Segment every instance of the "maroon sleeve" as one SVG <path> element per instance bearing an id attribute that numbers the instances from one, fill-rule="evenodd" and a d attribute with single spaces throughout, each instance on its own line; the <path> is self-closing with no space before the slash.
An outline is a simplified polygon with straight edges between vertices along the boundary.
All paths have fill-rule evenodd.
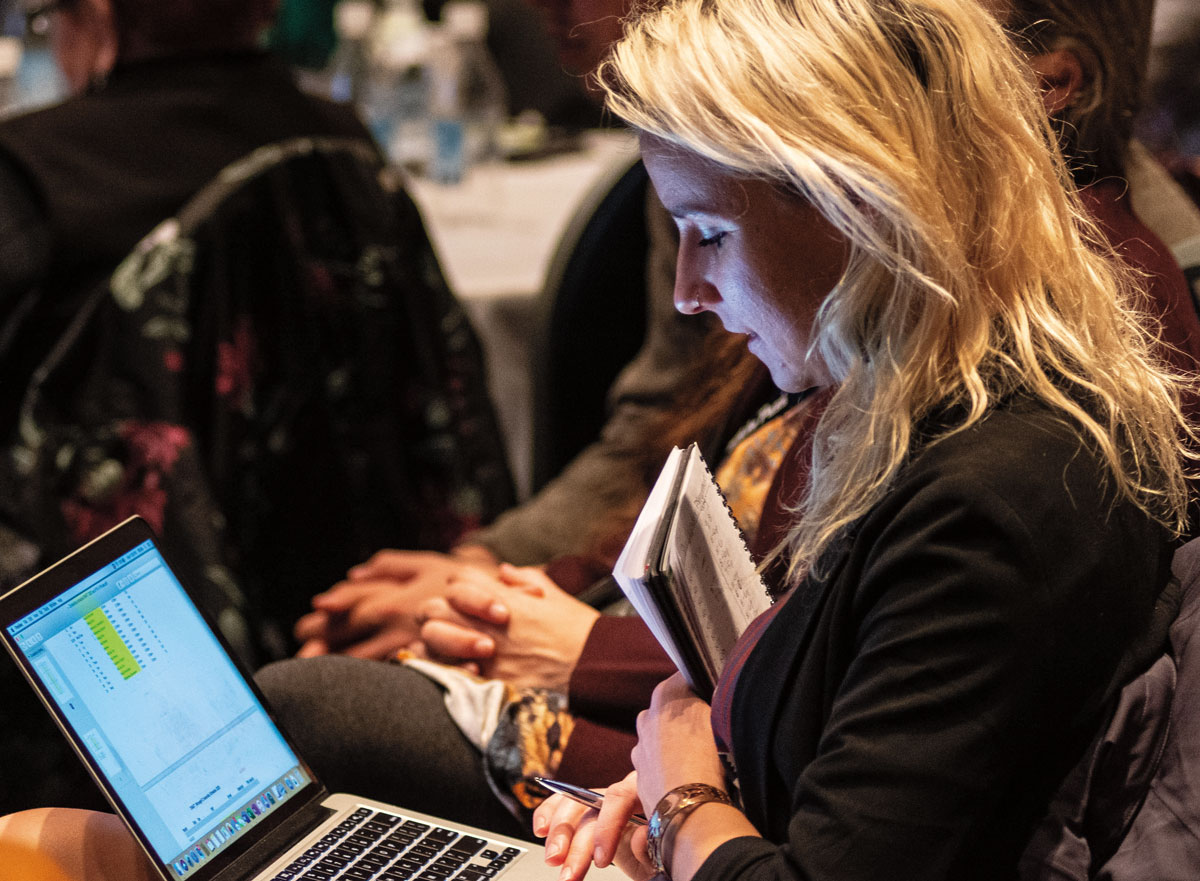
<path id="1" fill-rule="evenodd" d="M 636 617 L 602 616 L 593 627 L 569 684 L 569 701 L 575 724 L 557 773 L 560 778 L 585 786 L 604 786 L 622 778 L 631 770 L 630 752 L 636 743 L 635 725 L 637 714 L 649 706 L 652 691 L 657 684 L 675 672 L 675 667 L 646 626 Z"/>
<path id="2" fill-rule="evenodd" d="M 638 617 L 602 616 L 593 627 L 571 678 L 568 692 L 571 710 L 575 715 L 633 731 L 637 712 L 648 707 L 653 689 L 658 683 L 675 672 L 675 667 L 644 623 Z"/>
<path id="3" fill-rule="evenodd" d="M 583 717 L 576 717 L 575 725 L 555 776 L 569 782 L 588 787 L 605 787 L 627 775 L 632 769 L 631 752 L 637 741 L 636 733 L 632 730 L 603 725 Z"/>
<path id="4" fill-rule="evenodd" d="M 543 568 L 545 574 L 561 588 L 571 595 L 576 595 L 611 573 L 613 562 L 596 556 L 582 555 L 564 555 L 548 561 Z"/>
<path id="5" fill-rule="evenodd" d="M 1081 190 L 1084 203 L 1115 249 L 1130 265 L 1146 274 L 1144 281 L 1149 300 L 1143 307 L 1150 316 L 1160 322 L 1162 346 L 1158 353 L 1178 369 L 1193 373 L 1200 362 L 1200 316 L 1192 299 L 1187 281 L 1166 245 L 1135 216 L 1130 207 L 1124 183 L 1120 181 L 1104 181 Z M 1185 397 L 1185 408 L 1190 419 L 1200 415 L 1200 399 L 1190 392 Z"/>

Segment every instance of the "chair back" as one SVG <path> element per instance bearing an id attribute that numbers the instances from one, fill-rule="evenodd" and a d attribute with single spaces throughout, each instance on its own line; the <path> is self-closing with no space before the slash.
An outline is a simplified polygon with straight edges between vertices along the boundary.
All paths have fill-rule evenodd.
<path id="1" fill-rule="evenodd" d="M 543 295 L 540 347 L 534 359 L 533 396 L 534 401 L 532 483 L 534 492 L 557 475 L 576 454 L 598 436 L 607 416 L 607 394 L 616 377 L 641 348 L 646 328 L 646 263 L 648 255 L 646 216 L 648 177 L 640 159 L 622 170 L 619 177 L 601 182 L 581 204 L 552 261 Z"/>
<path id="2" fill-rule="evenodd" d="M 1089 750 L 1066 779 L 1024 855 L 1019 876 L 1025 881 L 1190 881 L 1200 877 L 1200 542 L 1197 538 L 1177 550 L 1172 565 L 1174 578 L 1160 600 L 1155 614 L 1171 617 L 1167 651 L 1121 690 L 1113 710 Z"/>
<path id="3" fill-rule="evenodd" d="M 1170 651 L 1178 669 L 1178 682 L 1169 713 L 1169 727 L 1162 748 L 1160 761 L 1141 805 L 1114 855 L 1101 866 L 1094 876 L 1101 881 L 1193 881 L 1200 876 L 1200 538 L 1187 543 L 1176 555 L 1173 568 L 1183 587 L 1182 607 L 1170 633 Z"/>
<path id="4" fill-rule="evenodd" d="M 27 389 L 0 483 L 9 482 L 3 519 L 36 550 L 34 569 L 136 512 L 148 520 L 228 638 L 255 662 L 287 652 L 287 634 L 312 597 L 382 546 L 442 550 L 513 503 L 512 485 L 486 387 L 480 347 L 464 313 L 446 286 L 414 205 L 369 144 L 360 141 L 306 138 L 260 149 L 229 168 L 141 242 L 102 288 L 95 290 Z M 5 571 L 10 583 L 29 573 Z"/>

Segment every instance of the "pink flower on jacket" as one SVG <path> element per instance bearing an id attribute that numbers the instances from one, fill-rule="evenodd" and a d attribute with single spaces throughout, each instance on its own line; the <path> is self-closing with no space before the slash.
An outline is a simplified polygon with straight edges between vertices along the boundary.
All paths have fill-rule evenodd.
<path id="1" fill-rule="evenodd" d="M 184 427 L 170 423 L 127 420 L 120 427 L 119 434 L 124 443 L 124 461 L 109 458 L 91 467 L 79 477 L 75 493 L 62 501 L 62 513 L 74 539 L 80 543 L 90 540 L 130 516 L 140 515 L 158 532 L 164 526 L 168 483 L 181 454 L 192 442 L 190 432 Z"/>
<path id="2" fill-rule="evenodd" d="M 255 344 L 249 321 L 245 316 L 240 316 L 235 323 L 231 340 L 218 343 L 215 389 L 219 396 L 227 400 L 231 407 L 245 412 L 250 410 L 252 402 Z"/>

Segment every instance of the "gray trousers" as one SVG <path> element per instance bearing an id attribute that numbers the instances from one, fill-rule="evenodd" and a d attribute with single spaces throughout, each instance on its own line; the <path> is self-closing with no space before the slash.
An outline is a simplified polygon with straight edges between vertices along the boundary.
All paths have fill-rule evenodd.
<path id="1" fill-rule="evenodd" d="M 465 738 L 446 711 L 441 688 L 422 675 L 401 665 L 337 656 L 286 660 L 264 666 L 255 677 L 281 727 L 292 739 L 298 751 L 330 791 L 352 793 L 518 837 L 531 838 L 531 832 L 517 821 L 492 793 L 485 778 L 479 751 Z"/>

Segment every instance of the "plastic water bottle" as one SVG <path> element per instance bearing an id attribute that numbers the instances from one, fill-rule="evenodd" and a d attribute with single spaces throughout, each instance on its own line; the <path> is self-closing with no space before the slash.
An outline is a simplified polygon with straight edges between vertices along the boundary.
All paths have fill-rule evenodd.
<path id="1" fill-rule="evenodd" d="M 430 61 L 430 112 L 432 120 L 434 148 L 431 176 L 440 182 L 453 183 L 460 181 L 470 166 L 495 157 L 497 132 L 507 113 L 507 94 L 501 75 L 485 44 L 488 23 L 487 8 L 481 0 L 451 0 L 442 9 L 442 23 Z"/>
<path id="2" fill-rule="evenodd" d="M 368 71 L 359 108 L 369 128 L 392 162 L 401 165 L 425 165 L 430 153 L 429 142 L 426 64 L 428 59 L 430 29 L 416 0 L 389 0 L 376 17 L 371 33 Z"/>
<path id="3" fill-rule="evenodd" d="M 0 116 L 11 114 L 20 106 L 19 72 L 21 67 L 23 47 L 20 39 L 12 36 L 0 36 Z"/>
<path id="4" fill-rule="evenodd" d="M 334 8 L 334 27 L 337 40 L 335 50 L 327 67 L 328 89 L 329 97 L 338 102 L 359 104 L 362 99 L 368 64 L 368 38 L 376 9 L 372 0 L 340 0 Z"/>

